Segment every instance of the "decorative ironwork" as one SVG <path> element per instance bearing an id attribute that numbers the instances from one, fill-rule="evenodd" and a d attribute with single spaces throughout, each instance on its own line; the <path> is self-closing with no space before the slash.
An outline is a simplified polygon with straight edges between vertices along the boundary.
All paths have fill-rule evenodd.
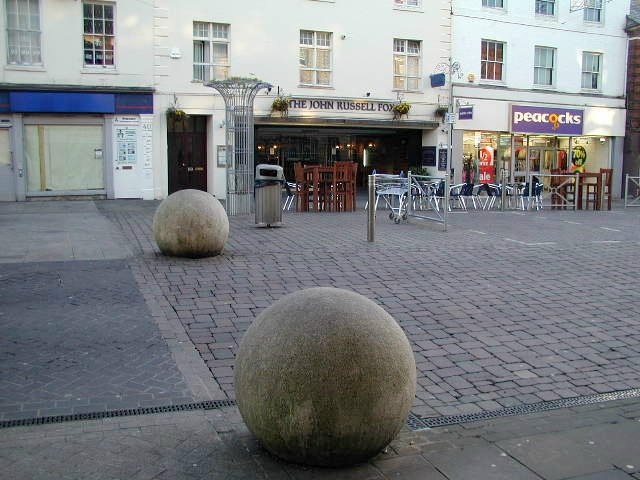
<path id="1" fill-rule="evenodd" d="M 226 210 L 229 215 L 239 215 L 252 213 L 254 207 L 253 203 L 254 169 L 254 150 L 253 107 L 255 98 L 260 90 L 272 88 L 270 84 L 254 78 L 230 78 L 232 79 L 208 82 L 206 86 L 213 88 L 221 94 L 225 103 L 227 181 Z"/>

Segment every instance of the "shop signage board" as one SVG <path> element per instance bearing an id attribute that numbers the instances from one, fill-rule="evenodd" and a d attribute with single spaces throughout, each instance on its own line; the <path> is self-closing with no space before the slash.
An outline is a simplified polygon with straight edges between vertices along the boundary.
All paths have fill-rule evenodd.
<path id="1" fill-rule="evenodd" d="M 347 111 L 364 113 L 371 112 L 391 112 L 394 105 L 394 103 L 383 102 L 365 101 L 333 100 L 331 99 L 291 99 L 289 102 L 289 109 L 302 110 L 312 110 L 335 111 L 347 112 Z"/>
<path id="2" fill-rule="evenodd" d="M 461 120 L 469 120 L 473 119 L 473 106 L 460 106 L 458 110 L 458 119 Z"/>
<path id="3" fill-rule="evenodd" d="M 531 133 L 561 135 L 582 135 L 583 131 L 584 117 L 584 110 L 578 109 L 571 109 L 556 107 L 552 108 L 520 105 L 511 105 L 510 123 L 512 132 L 523 133 Z"/>

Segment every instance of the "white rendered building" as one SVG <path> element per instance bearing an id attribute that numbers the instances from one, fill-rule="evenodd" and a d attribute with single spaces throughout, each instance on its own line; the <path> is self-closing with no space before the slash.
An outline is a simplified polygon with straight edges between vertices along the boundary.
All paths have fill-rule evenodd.
<path id="1" fill-rule="evenodd" d="M 153 121 L 153 8 L 150 2 L 81 0 L 1 0 L 0 5 L 0 120 L 0 200 L 11 201 L 42 197 L 83 196 L 114 198 L 154 198 L 152 125 Z"/>
<path id="2" fill-rule="evenodd" d="M 600 168 L 613 168 L 613 192 L 619 199 L 621 187 L 623 144 L 625 132 L 625 89 L 627 40 L 624 30 L 629 0 L 453 0 L 453 58 L 461 64 L 462 77 L 454 79 L 454 95 L 457 107 L 454 133 L 452 166 L 455 181 L 484 182 L 500 182 L 501 169 L 506 168 L 509 180 L 527 180 L 533 175 L 575 171 L 581 167 L 588 172 L 598 172 Z"/>

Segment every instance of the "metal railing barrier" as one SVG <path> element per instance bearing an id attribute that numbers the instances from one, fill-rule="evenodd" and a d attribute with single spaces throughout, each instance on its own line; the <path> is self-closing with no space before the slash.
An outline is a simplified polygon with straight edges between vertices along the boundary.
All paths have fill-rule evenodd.
<path id="1" fill-rule="evenodd" d="M 625 184 L 624 207 L 640 206 L 640 176 L 633 177 L 626 173 Z"/>

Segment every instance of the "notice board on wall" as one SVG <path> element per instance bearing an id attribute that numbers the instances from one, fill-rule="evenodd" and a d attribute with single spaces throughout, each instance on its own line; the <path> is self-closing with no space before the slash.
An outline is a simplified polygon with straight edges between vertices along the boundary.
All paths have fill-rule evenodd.
<path id="1" fill-rule="evenodd" d="M 436 146 L 422 146 L 422 167 L 436 166 Z"/>
<path id="2" fill-rule="evenodd" d="M 446 171 L 447 167 L 447 160 L 448 150 L 444 148 L 438 151 L 438 170 L 441 171 Z"/>

